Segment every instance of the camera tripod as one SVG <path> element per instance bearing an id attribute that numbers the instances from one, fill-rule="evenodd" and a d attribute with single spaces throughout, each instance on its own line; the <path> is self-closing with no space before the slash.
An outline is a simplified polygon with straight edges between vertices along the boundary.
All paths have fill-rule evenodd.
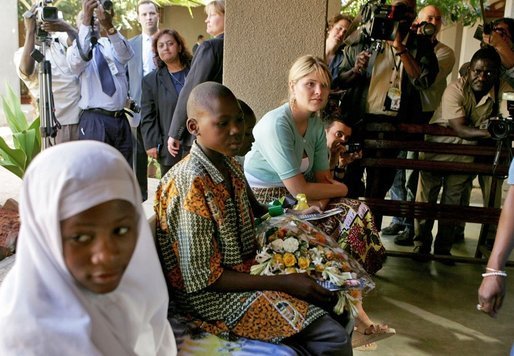
<path id="1" fill-rule="evenodd" d="M 496 176 L 496 171 L 498 164 L 499 166 L 501 155 L 502 157 L 502 151 L 505 149 L 507 157 L 507 162 L 511 162 L 513 157 L 512 146 L 512 138 L 508 135 L 496 141 L 496 152 L 494 157 L 493 166 L 493 175 Z"/>
<path id="2" fill-rule="evenodd" d="M 42 142 L 42 149 L 45 149 L 53 145 L 52 140 L 56 138 L 57 130 L 61 129 L 61 125 L 55 116 L 55 110 L 54 99 L 52 89 L 52 82 L 51 63 L 46 58 L 46 50 L 52 38 L 45 37 L 43 38 L 39 38 L 41 45 L 40 49 L 34 49 L 31 54 L 32 58 L 38 63 L 39 86 L 40 94 L 38 102 L 40 122 L 40 130 Z"/>

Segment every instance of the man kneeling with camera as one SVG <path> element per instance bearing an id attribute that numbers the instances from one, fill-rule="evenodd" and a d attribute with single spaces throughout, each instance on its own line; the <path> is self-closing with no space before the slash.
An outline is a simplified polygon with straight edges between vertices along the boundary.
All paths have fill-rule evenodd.
<path id="1" fill-rule="evenodd" d="M 108 0 L 83 0 L 83 8 L 77 19 L 79 30 L 78 38 L 67 52 L 67 57 L 71 70 L 80 78 L 81 94 L 79 106 L 82 111 L 80 116 L 79 127 L 79 139 L 102 141 L 116 148 L 122 153 L 129 163 L 132 163 L 132 133 L 124 109 L 128 92 L 128 82 L 126 74 L 126 65 L 133 56 L 134 52 L 124 37 L 117 31 L 112 22 L 113 16 L 112 2 Z M 106 32 L 108 38 L 99 36 L 100 27 Z"/>
<path id="2" fill-rule="evenodd" d="M 488 46 L 477 51 L 473 56 L 467 71 L 464 76 L 451 83 L 444 92 L 440 106 L 435 112 L 430 123 L 453 128 L 459 137 L 435 136 L 427 136 L 426 141 L 460 144 L 474 144 L 479 140 L 492 138 L 487 128 L 489 119 L 501 115 L 506 118 L 508 114 L 506 102 L 502 99 L 503 93 L 512 91 L 511 86 L 499 78 L 499 71 L 501 60 L 494 48 Z M 469 193 L 474 176 L 449 174 L 425 171 L 421 171 L 416 199 L 416 202 L 437 202 L 439 191 L 442 187 L 442 200 L 446 204 L 461 205 L 464 197 Z M 456 224 L 450 221 L 439 220 L 438 231 L 434 246 L 434 253 L 440 255 L 450 255 Z M 427 220 L 415 220 L 415 252 L 422 254 L 429 254 L 431 250 L 433 221 Z M 440 161 L 463 162 L 474 162 L 474 157 L 448 154 L 420 153 L 420 159 Z M 491 176 L 479 176 L 485 207 L 489 201 L 491 181 Z M 495 205 L 500 204 L 500 199 L 496 200 Z"/>

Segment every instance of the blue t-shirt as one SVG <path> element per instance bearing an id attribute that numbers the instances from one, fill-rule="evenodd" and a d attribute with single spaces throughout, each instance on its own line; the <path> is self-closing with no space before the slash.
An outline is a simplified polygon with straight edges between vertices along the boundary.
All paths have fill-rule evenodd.
<path id="1" fill-rule="evenodd" d="M 309 118 L 307 130 L 302 137 L 296 128 L 288 102 L 287 103 L 263 115 L 262 119 L 257 123 L 253 130 L 255 141 L 250 152 L 246 155 L 244 168 L 245 172 L 265 183 L 272 185 L 280 184 L 284 180 L 295 176 L 301 173 L 300 168 L 303 155 L 305 151 L 310 163 L 304 175 L 308 176 L 316 172 L 329 169 L 328 151 L 325 132 L 321 119 L 314 115 Z"/>

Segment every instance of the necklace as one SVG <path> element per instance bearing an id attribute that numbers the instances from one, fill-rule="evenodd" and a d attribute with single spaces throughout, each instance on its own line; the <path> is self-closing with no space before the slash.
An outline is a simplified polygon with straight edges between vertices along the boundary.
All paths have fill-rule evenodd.
<path id="1" fill-rule="evenodd" d="M 185 82 L 185 78 L 184 69 L 182 69 L 178 71 L 174 73 L 173 73 L 169 71 L 169 73 L 172 79 L 175 83 L 177 85 L 181 87 L 183 87 Z"/>

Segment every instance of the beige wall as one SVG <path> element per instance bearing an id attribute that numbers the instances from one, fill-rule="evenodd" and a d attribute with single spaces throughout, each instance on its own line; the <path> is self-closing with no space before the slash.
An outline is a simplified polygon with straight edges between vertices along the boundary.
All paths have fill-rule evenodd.
<path id="1" fill-rule="evenodd" d="M 189 49 L 191 50 L 196 41 L 198 35 L 202 33 L 207 40 L 210 36 L 205 31 L 206 27 L 204 22 L 206 17 L 203 6 L 192 8 L 193 17 L 189 14 L 189 9 L 185 7 L 172 6 L 170 7 L 165 7 L 161 13 L 161 28 L 172 28 L 178 31 L 184 38 Z"/>
<path id="2" fill-rule="evenodd" d="M 172 28 L 178 31 L 184 38 L 188 47 L 191 50 L 196 41 L 198 35 L 202 34 L 205 38 L 209 38 L 209 36 L 205 31 L 206 27 L 204 22 L 205 18 L 204 6 L 195 7 L 191 9 L 192 17 L 188 8 L 177 6 L 170 6 L 161 8 L 160 29 L 168 28 Z M 127 38 L 131 38 L 141 33 L 141 29 L 138 23 L 132 30 L 126 30 L 122 31 Z"/>
<path id="3" fill-rule="evenodd" d="M 2 31 L 0 31 L 0 42 L 3 53 L 6 55 L 0 67 L 0 78 L 2 78 L 0 85 L 0 95 L 4 95 L 5 91 L 5 85 L 7 84 L 11 86 L 15 93 L 19 93 L 20 87 L 20 83 L 16 73 L 13 58 L 14 52 L 19 48 L 18 37 L 18 30 L 17 1 L 2 1 L 2 10 L 0 13 L 0 21 L 2 24 Z M 3 110 L 0 110 L 0 126 L 7 124 L 3 115 Z"/>
<path id="4" fill-rule="evenodd" d="M 224 60 L 224 77 L 223 82 L 240 98 L 249 104 L 255 112 L 258 119 L 268 111 L 278 106 L 283 100 L 287 99 L 287 77 L 290 66 L 297 57 L 306 54 L 312 54 L 323 57 L 327 6 L 327 0 L 226 0 L 226 16 Z"/>

